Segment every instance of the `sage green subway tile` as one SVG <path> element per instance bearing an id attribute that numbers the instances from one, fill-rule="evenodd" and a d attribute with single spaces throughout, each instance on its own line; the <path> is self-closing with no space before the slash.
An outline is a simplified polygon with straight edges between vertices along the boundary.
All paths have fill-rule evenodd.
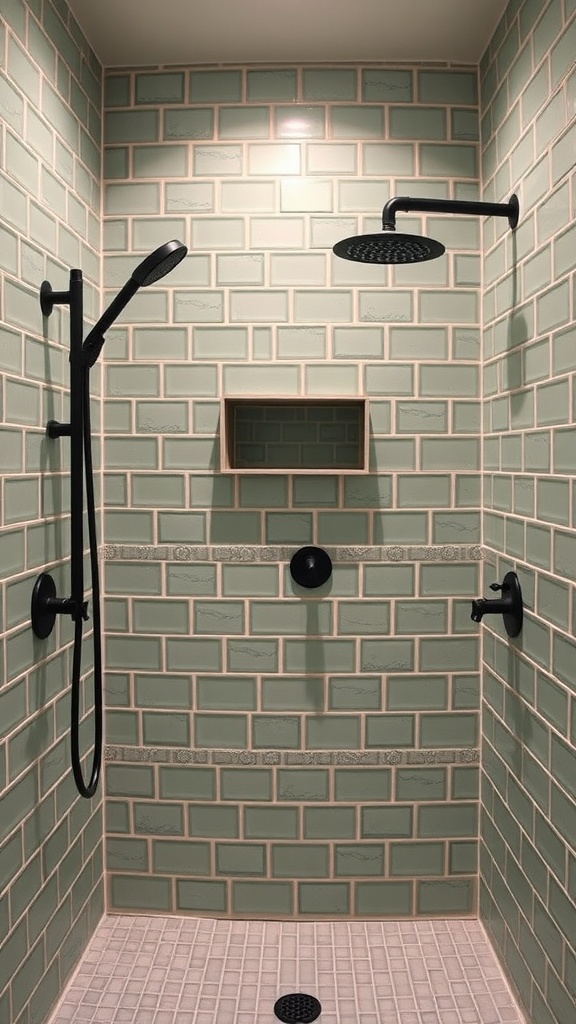
<path id="1" fill-rule="evenodd" d="M 439 565 L 421 565 L 420 570 L 420 592 L 421 596 L 452 595 L 463 595 L 467 596 L 475 594 L 479 586 L 478 578 L 479 572 L 478 566 L 474 564 L 468 565 L 458 565 L 443 564 Z"/>
<path id="2" fill-rule="evenodd" d="M 476 323 L 478 319 L 477 293 L 461 289 L 448 293 L 440 291 L 431 291 L 421 290 L 419 296 L 419 319 L 425 323 L 443 322 L 447 321 L 458 323 Z M 473 368 L 461 368 L 468 371 Z"/>
<path id="3" fill-rule="evenodd" d="M 432 543 L 448 544 L 453 543 L 457 536 L 459 543 L 478 543 L 480 539 L 480 518 L 478 513 L 472 511 L 468 512 L 441 512 L 433 514 Z"/>
<path id="4" fill-rule="evenodd" d="M 136 871 L 149 872 L 148 855 L 148 849 L 146 841 L 142 839 L 124 838 L 108 838 L 106 845 L 106 864 L 109 871 Z"/>
<path id="5" fill-rule="evenodd" d="M 428 531 L 428 519 L 426 513 L 414 512 L 385 512 L 374 516 L 374 543 L 418 543 L 423 544 L 427 543 Z"/>
<path id="6" fill-rule="evenodd" d="M 569 403 L 568 380 L 562 380 L 549 384 L 544 384 L 536 388 L 536 400 L 537 422 L 538 426 L 560 423 L 564 424 L 569 418 Z"/>
<path id="7" fill-rule="evenodd" d="M 445 433 L 448 429 L 448 402 L 405 402 L 399 401 L 396 406 L 396 427 L 399 433 Z"/>
<path id="8" fill-rule="evenodd" d="M 293 481 L 293 505 L 314 508 L 325 506 L 336 506 L 338 502 L 338 482 L 336 478 L 328 477 L 317 478 L 311 477 L 295 477 Z M 267 479 L 265 486 L 267 492 L 271 482 Z M 285 484 L 283 480 L 283 493 L 285 489 Z"/>
<path id="9" fill-rule="evenodd" d="M 336 877 L 376 876 L 381 877 L 384 873 L 384 846 L 380 844 L 368 844 L 362 843 L 346 845 L 340 844 L 335 844 L 335 873 Z"/>
<path id="10" fill-rule="evenodd" d="M 213 802 L 216 794 L 216 769 L 194 765 L 179 765 L 177 766 L 160 766 L 158 770 L 159 786 L 159 797 L 164 800 L 204 800 Z"/>
<path id="11" fill-rule="evenodd" d="M 289 768 L 279 768 L 277 772 L 277 801 L 324 801 L 328 800 L 329 784 L 329 775 L 327 770 L 321 769 Z"/>
<path id="12" fill-rule="evenodd" d="M 232 885 L 232 906 L 233 912 L 242 915 L 290 915 L 294 912 L 293 901 L 293 887 L 291 883 L 285 882 L 264 881 L 260 882 L 242 882 L 234 881 Z"/>
<path id="13" fill-rule="evenodd" d="M 449 843 L 449 873 L 452 875 L 459 874 L 476 875 L 478 872 L 478 844 L 474 841 L 457 841 Z"/>
<path id="14" fill-rule="evenodd" d="M 360 640 L 360 663 L 361 671 L 366 672 L 376 671 L 387 672 L 400 669 L 413 670 L 414 644 L 412 640 L 398 639 L 386 637 L 380 640 Z"/>
<path id="15" fill-rule="evenodd" d="M 196 713 L 194 720 L 195 742 L 197 747 L 218 747 L 245 748 L 247 744 L 247 721 L 246 716 L 237 714 L 205 713 Z"/>
<path id="16" fill-rule="evenodd" d="M 536 706 L 538 711 L 547 721 L 558 729 L 565 735 L 568 729 L 568 696 L 565 690 L 558 686 L 555 680 L 541 672 L 537 672 L 537 693 Z M 543 581 L 539 581 L 540 586 Z"/>
<path id="17" fill-rule="evenodd" d="M 442 710 L 447 708 L 448 681 L 446 676 L 427 676 L 420 673 L 416 676 L 402 676 L 390 675 L 386 682 L 387 708 L 390 711 Z"/>
<path id="18" fill-rule="evenodd" d="M 238 70 L 217 70 L 215 71 L 192 71 L 190 78 L 190 99 L 192 103 L 242 102 L 242 72 Z"/>
<path id="19" fill-rule="evenodd" d="M 201 710 L 256 710 L 256 702 L 255 680 L 240 676 L 236 677 L 228 675 L 222 678 L 213 676 L 197 677 L 197 707 Z"/>
<path id="20" fill-rule="evenodd" d="M 107 769 L 105 781 L 107 794 L 112 797 L 154 797 L 154 771 L 152 767 L 145 765 L 120 765 L 110 764 Z"/>
<path id="21" fill-rule="evenodd" d="M 237 145 L 213 145 L 209 146 L 195 145 L 193 151 L 193 169 L 196 176 L 216 177 L 232 175 L 241 175 L 243 170 L 243 154 L 242 147 Z"/>
<path id="22" fill-rule="evenodd" d="M 423 438 L 421 445 L 421 465 L 423 470 L 462 469 L 479 469 L 479 440 L 470 438 Z"/>
<path id="23" fill-rule="evenodd" d="M 220 672 L 222 668 L 222 646 L 219 639 L 195 639 L 167 638 L 166 643 L 166 670 L 171 671 L 211 671 Z M 139 643 L 143 642 L 141 638 L 137 638 Z M 136 666 L 140 667 L 155 667 L 153 666 Z"/>
<path id="24" fill-rule="evenodd" d="M 119 143 L 123 144 L 139 142 L 155 142 L 158 137 L 158 112 L 154 110 L 135 110 L 125 111 L 109 110 L 105 115 L 104 141 L 109 144 Z"/>
<path id="25" fill-rule="evenodd" d="M 111 397 L 159 397 L 160 391 L 159 368 L 153 365 L 143 366 L 116 366 L 112 365 L 107 367 L 106 374 L 106 394 Z"/>
<path id="26" fill-rule="evenodd" d="M 549 472 L 550 464 L 551 437 L 549 431 L 527 432 L 524 437 L 524 468 L 526 472 Z"/>
<path id="27" fill-rule="evenodd" d="M 206 534 L 205 515 L 200 513 L 193 513 L 189 512 L 183 513 L 159 512 L 158 517 L 158 538 L 159 542 L 191 544 L 189 543 L 204 543 Z"/>
<path id="28" fill-rule="evenodd" d="M 413 715 L 399 715 L 395 714 L 384 717 L 373 715 L 366 715 L 366 748 L 374 747 L 391 748 L 412 747 L 414 743 L 415 731 L 415 720 Z"/>
<path id="29" fill-rule="evenodd" d="M 360 737 L 360 719 L 355 716 L 338 715 L 338 716 L 317 714 L 306 719 L 306 749 L 354 749 L 359 747 Z"/>
<path id="30" fill-rule="evenodd" d="M 131 704 L 130 697 L 130 685 L 128 673 L 107 673 L 104 682 L 105 699 L 107 707 L 122 706 L 127 707 Z"/>
<path id="31" fill-rule="evenodd" d="M 157 874 L 190 875 L 210 875 L 210 843 L 175 840 L 152 840 L 152 870 Z"/>
<path id="32" fill-rule="evenodd" d="M 354 807 L 342 808 L 311 808 L 304 808 L 304 839 L 343 839 L 348 838 L 353 840 L 356 836 L 356 816 Z"/>
<path id="33" fill-rule="evenodd" d="M 232 672 L 273 672 L 278 671 L 279 646 L 278 641 L 259 640 L 249 640 L 243 641 L 235 639 L 231 639 L 226 642 L 227 662 L 228 670 Z M 291 668 L 287 665 L 287 670 L 291 672 Z"/>
<path id="34" fill-rule="evenodd" d="M 318 512 L 318 543 L 327 545 L 340 544 L 364 544 L 369 543 L 369 518 L 365 513 L 353 512 Z"/>
<path id="35" fill-rule="evenodd" d="M 219 805 L 209 806 L 188 804 L 189 834 L 193 836 L 216 838 L 238 838 L 239 834 L 238 815 L 238 808 L 226 805 Z"/>
<path id="36" fill-rule="evenodd" d="M 200 563 L 177 562 L 166 564 L 166 590 L 168 595 L 215 596 L 216 592 L 216 578 L 217 570 L 215 565 Z M 128 590 L 132 591 L 131 586 Z"/>
<path id="37" fill-rule="evenodd" d="M 475 70 L 465 71 L 442 71 L 422 70 L 417 72 L 418 98 L 421 103 L 433 103 L 452 104 L 456 99 L 459 103 L 474 106 L 478 101 L 477 75 Z"/>
<path id="38" fill-rule="evenodd" d="M 328 693 L 328 707 L 333 710 L 379 710 L 381 706 L 381 682 L 379 677 L 343 676 L 345 677 L 335 677 L 329 680 Z"/>
<path id="39" fill-rule="evenodd" d="M 234 875 L 263 876 L 266 872 L 266 851 L 264 845 L 248 844 L 216 844 L 216 874 Z"/>
<path id="40" fill-rule="evenodd" d="M 158 475 L 132 474 L 132 502 L 135 507 L 163 507 L 184 508 L 186 503 L 184 490 L 185 482 L 181 476 L 166 474 Z"/>
<path id="41" fill-rule="evenodd" d="M 163 712 L 144 712 L 142 716 L 143 727 L 143 741 L 145 745 L 156 746 L 172 746 L 189 747 L 190 741 L 190 726 L 189 715 Z"/>
<path id="42" fill-rule="evenodd" d="M 352 672 L 355 668 L 355 656 L 356 646 L 354 640 L 326 639 L 313 639 L 295 640 L 288 639 L 284 641 L 284 668 L 288 673 L 305 671 L 309 673 L 324 672 Z"/>
<path id="43" fill-rule="evenodd" d="M 398 769 L 396 775 L 396 799 L 402 801 L 415 801 L 446 800 L 447 796 L 446 769 L 436 769 L 418 768 L 416 769 Z"/>
<path id="44" fill-rule="evenodd" d="M 113 875 L 110 880 L 110 896 L 111 906 L 117 909 L 138 910 L 143 911 L 147 910 L 168 913 L 172 910 L 170 880 L 166 878 L 132 876 L 128 875 Z"/>
<path id="45" fill-rule="evenodd" d="M 117 801 L 107 800 L 106 813 L 105 819 L 107 833 L 123 833 L 125 834 L 130 832 L 128 803 Z"/>
<path id="46" fill-rule="evenodd" d="M 339 635 L 345 635 L 386 634 L 390 632 L 390 611 L 388 603 L 362 600 L 354 602 L 341 601 L 338 605 L 338 615 L 337 630 Z"/>
<path id="47" fill-rule="evenodd" d="M 378 365 L 366 365 L 365 370 L 365 390 L 367 394 L 396 396 L 401 395 L 414 395 L 414 372 L 411 366 L 399 366 L 389 365 L 385 367 Z"/>
<path id="48" fill-rule="evenodd" d="M 417 912 L 424 914 L 440 914 L 449 915 L 457 913 L 471 914 L 475 905 L 475 884 L 474 879 L 462 879 L 458 881 L 451 879 L 449 880 L 427 881 L 423 880 L 417 882 Z"/>
<path id="49" fill-rule="evenodd" d="M 271 677 L 262 679 L 262 709 L 268 711 L 292 710 L 297 711 L 319 711 L 323 709 L 324 703 L 324 683 L 321 677 L 306 676 L 293 678 L 282 676 L 277 678 Z"/>
<path id="50" fill-rule="evenodd" d="M 220 636 L 231 634 L 244 634 L 244 607 L 243 602 L 224 601 L 206 601 L 196 600 L 194 607 L 194 631 L 195 635 L 212 634 Z"/>
<path id="51" fill-rule="evenodd" d="M 410 839 L 412 835 L 412 817 L 413 811 L 411 807 L 404 807 L 399 804 L 394 807 L 363 807 L 361 811 L 362 829 L 361 834 L 363 839 Z"/>
<path id="52" fill-rule="evenodd" d="M 259 800 L 270 801 L 272 792 L 272 779 L 270 770 L 253 768 L 238 768 L 226 769 L 222 768 L 221 773 L 221 800 L 249 801 Z"/>
<path id="53" fill-rule="evenodd" d="M 413 317 L 413 300 L 411 292 L 396 290 L 389 290 L 385 292 L 359 291 L 359 318 L 361 322 L 376 322 L 381 321 L 386 322 L 411 321 Z"/>
<path id="54" fill-rule="evenodd" d="M 343 106 L 333 105 L 328 111 L 331 136 L 335 139 L 359 139 L 382 138 L 384 134 L 384 110 L 379 106 L 372 108 L 368 106 Z"/>
<path id="55" fill-rule="evenodd" d="M 138 716 L 132 712 L 126 711 L 116 711 L 108 710 L 106 716 L 106 731 L 107 741 L 114 744 L 119 744 L 138 745 L 139 739 Z"/>
<path id="56" fill-rule="evenodd" d="M 129 151 L 128 147 L 115 147 L 107 149 L 104 155 L 104 160 L 103 175 L 104 179 L 124 179 L 129 177 Z"/>
<path id="57" fill-rule="evenodd" d="M 132 438 L 107 438 L 104 447 L 104 467 L 110 469 L 123 469 L 127 467 L 138 469 L 158 469 L 158 444 L 156 438 Z"/>
<path id="58" fill-rule="evenodd" d="M 563 481 L 540 479 L 537 484 L 537 515 L 540 520 L 557 523 L 568 527 L 570 518 L 570 496 L 568 483 Z"/>
<path id="59" fill-rule="evenodd" d="M 6 221 L 22 232 L 26 231 L 26 200 L 25 193 L 13 186 L 7 178 L 0 174 L 0 181 L 3 193 L 5 205 L 3 216 Z"/>
<path id="60" fill-rule="evenodd" d="M 450 113 L 451 125 L 450 135 L 453 140 L 469 140 L 474 141 L 479 139 L 479 119 L 477 110 L 472 110 L 453 108 Z"/>
<path id="61" fill-rule="evenodd" d="M 133 176 L 137 178 L 184 177 L 188 175 L 188 150 L 186 145 L 164 145 L 146 146 L 133 146 L 132 156 L 133 162 Z"/>
<path id="62" fill-rule="evenodd" d="M 163 672 L 157 675 L 153 674 L 134 674 L 134 700 L 137 707 L 151 708 L 192 709 L 192 700 L 191 683 L 189 677 L 172 675 Z"/>
<path id="63" fill-rule="evenodd" d="M 406 842 L 390 844 L 390 876 L 409 876 L 444 875 L 444 862 L 445 848 L 443 843 L 419 842 L 415 843 Z"/>
<path id="64" fill-rule="evenodd" d="M 434 397 L 478 397 L 478 372 L 475 366 L 460 365 L 446 366 L 438 366 L 425 364 L 420 367 L 420 395 Z"/>
<path id="65" fill-rule="evenodd" d="M 393 882 L 389 881 L 373 882 L 358 881 L 355 886 L 356 898 L 356 913 L 363 916 L 377 915 L 379 917 L 388 917 L 395 918 L 412 916 L 412 888 L 410 882 Z"/>
<path id="66" fill-rule="evenodd" d="M 184 102 L 185 75 L 181 72 L 164 72 L 162 73 L 140 73 L 135 75 L 135 104 L 156 104 Z M 119 94 L 123 102 L 115 105 L 128 105 L 128 86 L 129 80 L 127 76 L 117 76 L 113 78 L 107 77 L 106 88 L 107 96 L 112 82 L 115 86 L 114 95 L 117 99 Z"/>
<path id="67" fill-rule="evenodd" d="M 328 143 L 310 143 L 306 148 L 306 166 L 308 174 L 357 174 L 357 148 L 355 144 L 349 143 L 334 144 Z M 293 113 L 289 107 L 285 114 L 284 128 L 288 131 L 291 121 L 289 115 Z M 321 138 L 324 134 L 323 112 L 318 109 L 318 113 L 322 115 L 321 125 L 322 129 Z M 305 121 L 299 133 L 301 138 L 306 126 Z M 277 134 L 278 132 L 278 109 L 276 114 Z M 308 132 L 306 137 L 310 137 Z"/>
<path id="68" fill-rule="evenodd" d="M 414 596 L 414 566 L 408 565 L 364 565 L 364 583 L 363 592 L 365 596 Z"/>
<path id="69" fill-rule="evenodd" d="M 162 439 L 162 468 L 167 469 L 185 470 L 194 469 L 205 470 L 218 469 L 218 448 L 214 438 L 205 438 L 190 440 L 183 438 L 172 438 L 168 437 Z M 178 478 L 184 486 L 184 478 L 180 475 Z"/>
<path id="70" fill-rule="evenodd" d="M 261 540 L 261 518 L 259 512 L 228 512 L 216 511 L 211 514 L 210 529 L 210 541 L 214 544 L 230 543 L 237 544 L 259 544 Z"/>
<path id="71" fill-rule="evenodd" d="M 116 214 L 120 216 L 126 216 L 130 214 L 158 214 L 160 210 L 160 195 L 159 186 L 154 183 L 132 183 L 128 184 L 109 184 L 104 187 L 104 207 L 107 214 Z"/>
<path id="72" fill-rule="evenodd" d="M 195 249 L 244 249 L 244 222 L 238 218 L 210 218 L 206 217 L 194 221 L 192 227 L 192 241 Z"/>
<path id="73" fill-rule="evenodd" d="M 329 846 L 307 844 L 303 845 L 286 844 L 288 845 L 274 844 L 271 852 L 272 864 L 272 876 L 277 877 L 306 878 L 325 878 L 329 873 Z"/>
<path id="74" fill-rule="evenodd" d="M 350 906 L 350 896 L 349 887 L 346 883 L 328 882 L 318 883 L 302 882 L 298 884 L 298 910 L 302 914 L 348 915 Z"/>
<path id="75" fill-rule="evenodd" d="M 224 565 L 222 569 L 222 593 L 224 597 L 245 596 L 258 596 L 277 597 L 279 592 L 279 578 L 276 566 L 270 566 Z"/>
<path id="76" fill-rule="evenodd" d="M 227 904 L 226 883 L 215 881 L 194 881 L 178 880 L 176 884 L 176 905 L 179 910 L 207 912 L 226 912 Z"/>
<path id="77" fill-rule="evenodd" d="M 370 101 L 383 102 L 412 102 L 413 96 L 413 73 L 409 70 L 379 69 L 363 69 L 362 74 L 362 98 L 364 102 Z"/>
<path id="78" fill-rule="evenodd" d="M 297 839 L 299 830 L 298 823 L 298 813 L 295 808 L 265 807 L 251 807 L 247 806 L 244 811 L 244 836 L 248 839 L 260 838 L 265 839 Z M 308 838 L 324 838 L 321 836 L 311 836 Z"/>
<path id="79" fill-rule="evenodd" d="M 278 139 L 326 139 L 326 108 L 319 106 L 305 106 L 299 105 L 296 117 L 293 106 L 284 107 L 280 106 L 273 107 L 274 125 L 274 137 Z M 339 169 L 332 172 L 327 168 L 324 173 L 339 173 Z M 336 147 L 330 146 L 330 151 Z M 335 152 L 333 157 L 337 160 Z"/>
<path id="80" fill-rule="evenodd" d="M 248 70 L 247 75 L 247 100 L 252 101 L 296 101 L 297 75 L 295 70 L 287 68 L 279 70 Z M 230 96 L 225 98 L 230 99 L 235 98 Z"/>
<path id="81" fill-rule="evenodd" d="M 425 838 L 432 837 L 447 837 L 476 836 L 478 827 L 477 819 L 478 815 L 478 809 L 477 804 L 458 803 L 453 805 L 445 804 L 436 806 L 432 805 L 421 805 L 418 810 L 418 835 Z"/>
<path id="82" fill-rule="evenodd" d="M 398 495 L 398 504 L 400 508 L 415 508 L 449 507 L 451 503 L 451 478 L 447 475 L 420 474 L 416 477 L 398 475 L 397 479 Z"/>
<path id="83" fill-rule="evenodd" d="M 427 139 L 447 139 L 446 111 L 440 107 L 421 107 L 395 106 L 389 107 L 390 139 L 422 140 Z"/>
<path id="84" fill-rule="evenodd" d="M 477 743 L 478 716 L 471 713 L 455 713 L 449 712 L 445 714 L 424 713 L 421 717 L 420 724 L 420 740 L 422 748 L 459 747 L 473 746 Z"/>
<path id="85" fill-rule="evenodd" d="M 363 803 L 369 801 L 375 801 L 379 803 L 390 800 L 392 772 L 390 768 L 336 768 L 334 775 L 334 794 L 335 800 L 353 803 Z"/>
<path id="86" fill-rule="evenodd" d="M 246 140 L 265 139 L 270 138 L 269 111 L 267 107 L 221 107 L 218 111 L 218 139 L 223 140 L 248 139 Z"/>
<path id="87" fill-rule="evenodd" d="M 305 68 L 303 72 L 302 94 L 304 100 L 326 100 L 330 101 L 357 100 L 357 75 L 355 69 L 323 69 Z"/>
<path id="88" fill-rule="evenodd" d="M 265 536 L 267 544 L 304 544 L 311 543 L 313 527 L 312 514 L 300 512 L 296 513 L 282 512 L 265 512 Z"/>
<path id="89" fill-rule="evenodd" d="M 252 745 L 256 748 L 269 748 L 298 749 L 301 745 L 301 730 L 300 719 L 297 717 L 265 715 L 260 716 L 254 715 L 252 721 Z"/>

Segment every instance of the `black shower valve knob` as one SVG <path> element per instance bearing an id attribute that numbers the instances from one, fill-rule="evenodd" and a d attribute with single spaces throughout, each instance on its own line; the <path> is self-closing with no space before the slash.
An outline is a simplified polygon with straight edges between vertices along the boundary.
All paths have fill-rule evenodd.
<path id="1" fill-rule="evenodd" d="M 481 622 L 484 615 L 489 614 L 502 614 L 506 631 L 510 637 L 517 637 L 522 629 L 523 615 L 523 606 L 522 595 L 519 581 L 515 572 L 508 572 L 505 576 L 503 582 L 490 584 L 490 590 L 501 593 L 500 598 L 480 598 L 472 601 L 471 619 L 476 622 Z"/>

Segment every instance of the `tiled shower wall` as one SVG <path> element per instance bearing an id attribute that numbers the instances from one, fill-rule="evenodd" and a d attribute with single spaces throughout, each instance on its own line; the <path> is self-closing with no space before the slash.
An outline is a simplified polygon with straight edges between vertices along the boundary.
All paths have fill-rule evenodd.
<path id="1" fill-rule="evenodd" d="M 470 621 L 470 598 L 480 592 L 479 220 L 465 217 L 427 217 L 427 229 L 449 246 L 445 259 L 415 267 L 362 267 L 332 257 L 332 244 L 344 236 L 379 228 L 382 205 L 394 193 L 471 199 L 478 196 L 477 70 L 473 68 L 153 68 L 109 73 L 106 80 L 105 286 L 115 290 L 144 253 L 172 236 L 188 242 L 192 253 L 169 278 L 139 294 L 106 346 L 105 478 L 107 726 L 107 857 L 110 909 L 250 916 L 474 914 L 476 907 L 478 764 L 478 628 Z M 220 399 L 245 394 L 261 397 L 368 397 L 370 417 L 370 466 L 367 474 L 221 473 L 219 463 Z M 318 591 L 295 585 L 287 565 L 300 545 L 323 545 L 333 558 L 333 577 Z M 399 215 L 399 230 L 422 230 L 423 219 Z"/>
<path id="2" fill-rule="evenodd" d="M 30 600 L 35 579 L 44 568 L 53 572 L 61 594 L 69 591 L 68 545 L 66 443 L 46 440 L 43 427 L 49 418 L 65 419 L 68 370 L 68 322 L 61 306 L 43 326 L 39 302 L 39 284 L 47 277 L 57 289 L 67 289 L 69 267 L 83 267 L 86 283 L 86 314 L 92 315 L 99 286 L 101 69 L 63 3 L 3 1 L 0 14 L 0 278 L 2 318 L 0 322 L 0 456 L 1 474 L 0 551 L 0 792 L 0 1020 L 17 1024 L 43 1021 L 93 931 L 103 909 L 101 800 L 85 801 L 77 797 L 69 768 L 68 718 L 69 714 L 70 627 L 63 621 L 45 642 L 34 638 L 30 625 Z"/>
<path id="3" fill-rule="evenodd" d="M 484 642 L 483 691 L 483 804 L 481 828 L 481 910 L 493 940 L 536 1024 L 555 1024 L 573 1019 L 576 994 L 576 855 L 576 738 L 575 629 L 576 533 L 574 477 L 576 465 L 575 395 L 576 335 L 574 325 L 576 100 L 576 5 L 553 0 L 547 3 L 511 3 L 482 63 L 483 127 L 483 172 L 486 199 L 501 201 L 514 189 L 520 195 L 521 223 L 515 236 L 490 231 L 486 232 L 484 332 L 485 376 L 485 541 L 499 562 L 499 576 L 515 566 L 527 601 L 523 634 L 513 643 L 490 623 Z"/>

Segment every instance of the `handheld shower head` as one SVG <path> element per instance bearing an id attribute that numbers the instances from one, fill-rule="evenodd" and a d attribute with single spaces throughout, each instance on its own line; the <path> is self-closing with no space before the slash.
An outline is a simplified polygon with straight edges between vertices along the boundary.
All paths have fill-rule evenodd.
<path id="1" fill-rule="evenodd" d="M 176 239 L 163 244 L 146 257 L 132 273 L 131 278 L 138 283 L 138 287 L 145 287 L 154 283 L 169 273 L 187 254 L 187 247 Z"/>
<path id="2" fill-rule="evenodd" d="M 135 269 L 129 279 L 87 335 L 82 347 L 82 361 L 89 367 L 94 365 L 104 344 L 106 332 L 114 322 L 139 288 L 151 285 L 169 273 L 187 254 L 187 247 L 177 239 L 163 244 L 147 256 Z"/>

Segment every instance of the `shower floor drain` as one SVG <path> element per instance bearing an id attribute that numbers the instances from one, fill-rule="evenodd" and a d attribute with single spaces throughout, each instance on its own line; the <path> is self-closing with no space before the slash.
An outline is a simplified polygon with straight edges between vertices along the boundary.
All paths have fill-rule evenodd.
<path id="1" fill-rule="evenodd" d="M 321 1012 L 322 1007 L 318 999 L 305 993 L 292 993 L 280 997 L 274 1005 L 274 1012 L 277 1018 L 285 1024 L 310 1024 L 317 1019 Z"/>

